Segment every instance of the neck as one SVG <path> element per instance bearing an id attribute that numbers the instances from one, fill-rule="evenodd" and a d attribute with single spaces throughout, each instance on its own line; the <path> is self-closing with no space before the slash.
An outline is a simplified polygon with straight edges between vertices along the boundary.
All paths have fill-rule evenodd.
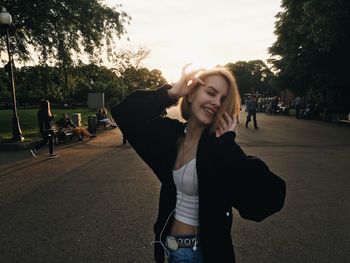
<path id="1" fill-rule="evenodd" d="M 194 121 L 190 119 L 189 118 L 187 126 L 187 130 L 186 137 L 190 140 L 196 140 L 198 141 L 202 133 L 206 127 L 207 126 L 199 125 Z"/>

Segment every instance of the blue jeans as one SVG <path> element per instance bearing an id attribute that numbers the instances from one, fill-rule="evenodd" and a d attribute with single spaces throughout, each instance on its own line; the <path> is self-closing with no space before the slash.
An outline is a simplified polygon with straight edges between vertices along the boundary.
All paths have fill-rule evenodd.
<path id="1" fill-rule="evenodd" d="M 193 248 L 178 248 L 177 250 L 173 250 L 169 249 L 169 252 L 168 263 L 202 263 L 203 261 L 202 257 L 201 248 L 199 247 L 198 246 L 196 251 L 193 250 Z"/>

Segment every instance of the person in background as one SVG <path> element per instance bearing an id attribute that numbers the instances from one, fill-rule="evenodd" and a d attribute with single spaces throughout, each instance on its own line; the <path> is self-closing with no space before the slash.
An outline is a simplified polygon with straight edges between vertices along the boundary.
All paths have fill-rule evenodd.
<path id="1" fill-rule="evenodd" d="M 246 121 L 246 128 L 248 128 L 248 125 L 251 120 L 252 115 L 253 116 L 254 128 L 256 129 L 260 128 L 257 125 L 256 115 L 257 103 L 256 97 L 253 95 L 247 100 L 246 105 L 246 109 L 248 113 Z"/>
<path id="2" fill-rule="evenodd" d="M 301 115 L 301 110 L 303 105 L 302 105 L 303 103 L 301 97 L 297 96 L 294 101 L 295 113 L 296 119 L 300 119 Z"/>
<path id="3" fill-rule="evenodd" d="M 54 147 L 53 139 L 54 134 L 52 128 L 52 122 L 54 118 L 51 112 L 51 109 L 50 104 L 48 100 L 41 100 L 40 107 L 40 108 L 37 114 L 39 130 L 43 140 L 35 145 L 33 149 L 30 150 L 31 154 L 36 158 L 37 157 L 37 153 L 39 149 L 47 144 L 49 145 L 49 158 L 52 159 L 58 157 L 59 155 L 53 153 Z"/>
<path id="4" fill-rule="evenodd" d="M 97 136 L 95 135 L 90 133 L 83 127 L 76 127 L 76 125 L 72 122 L 67 113 L 63 113 L 63 115 L 61 119 L 60 119 L 56 122 L 60 127 L 62 129 L 66 132 L 72 132 L 79 136 L 79 140 L 83 141 L 84 139 L 84 137 L 93 138 Z"/>
<path id="5" fill-rule="evenodd" d="M 100 125 L 106 126 L 108 125 L 114 128 L 115 128 L 118 126 L 108 117 L 107 110 L 106 108 L 100 108 L 96 114 L 97 124 Z"/>
<path id="6" fill-rule="evenodd" d="M 247 156 L 235 141 L 236 118 L 240 108 L 240 98 L 236 82 L 231 72 L 223 66 L 207 70 L 187 72 L 184 66 L 182 78 L 171 86 L 167 84 L 157 90 L 138 90 L 132 93 L 111 110 L 113 117 L 130 144 L 156 175 L 161 183 L 158 217 L 154 227 L 155 238 L 154 243 L 155 262 L 159 263 L 164 262 L 166 256 L 169 263 L 209 262 L 234 263 L 235 259 L 231 234 L 232 218 L 232 207 L 238 210 L 242 217 L 251 220 L 260 221 L 277 212 L 283 207 L 286 190 L 285 182 L 272 172 L 263 161 L 255 157 Z M 181 98 L 181 113 L 186 122 L 161 116 L 165 109 L 176 104 Z"/>

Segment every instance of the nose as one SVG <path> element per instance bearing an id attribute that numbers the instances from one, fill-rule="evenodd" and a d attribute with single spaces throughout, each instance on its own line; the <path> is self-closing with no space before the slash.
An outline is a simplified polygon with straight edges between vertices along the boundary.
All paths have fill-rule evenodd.
<path id="1" fill-rule="evenodd" d="M 218 107 L 221 106 L 221 97 L 218 95 L 216 95 L 213 99 L 212 104 Z"/>

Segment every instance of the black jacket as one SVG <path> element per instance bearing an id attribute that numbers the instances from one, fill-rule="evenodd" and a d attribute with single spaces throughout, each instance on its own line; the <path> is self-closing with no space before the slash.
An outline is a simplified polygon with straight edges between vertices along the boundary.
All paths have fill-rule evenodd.
<path id="1" fill-rule="evenodd" d="M 231 236 L 232 214 L 232 207 L 236 208 L 242 217 L 251 220 L 260 221 L 280 210 L 284 203 L 286 188 L 284 181 L 271 172 L 265 163 L 258 158 L 247 156 L 235 142 L 235 132 L 227 132 L 218 139 L 206 129 L 202 134 L 197 148 L 196 165 L 198 175 L 199 197 L 200 242 L 205 263 L 216 263 L 220 255 L 220 262 L 235 262 L 233 246 Z M 139 90 L 131 94 L 118 105 L 110 110 L 113 116 L 121 130 L 141 158 L 149 165 L 161 182 L 158 217 L 154 227 L 156 241 L 160 239 L 160 234 L 168 217 L 174 209 L 176 204 L 176 188 L 174 184 L 172 173 L 177 153 L 176 142 L 183 134 L 186 124 L 170 118 L 165 118 L 160 116 L 164 109 L 176 103 L 176 101 L 168 97 L 166 86 L 154 91 Z M 164 262 L 164 251 L 160 244 L 155 244 L 155 256 L 156 262 Z M 173 217 L 161 235 L 162 243 L 169 232 Z"/>
<path id="2" fill-rule="evenodd" d="M 45 133 L 48 132 L 46 131 L 52 129 L 52 122 L 54 118 L 53 116 L 49 116 L 48 110 L 40 109 L 37 114 L 38 120 L 38 124 L 40 132 L 43 137 L 45 137 Z"/>
<path id="3" fill-rule="evenodd" d="M 59 119 L 56 123 L 62 128 L 76 128 L 76 125 L 72 122 L 70 118 L 63 118 Z"/>

